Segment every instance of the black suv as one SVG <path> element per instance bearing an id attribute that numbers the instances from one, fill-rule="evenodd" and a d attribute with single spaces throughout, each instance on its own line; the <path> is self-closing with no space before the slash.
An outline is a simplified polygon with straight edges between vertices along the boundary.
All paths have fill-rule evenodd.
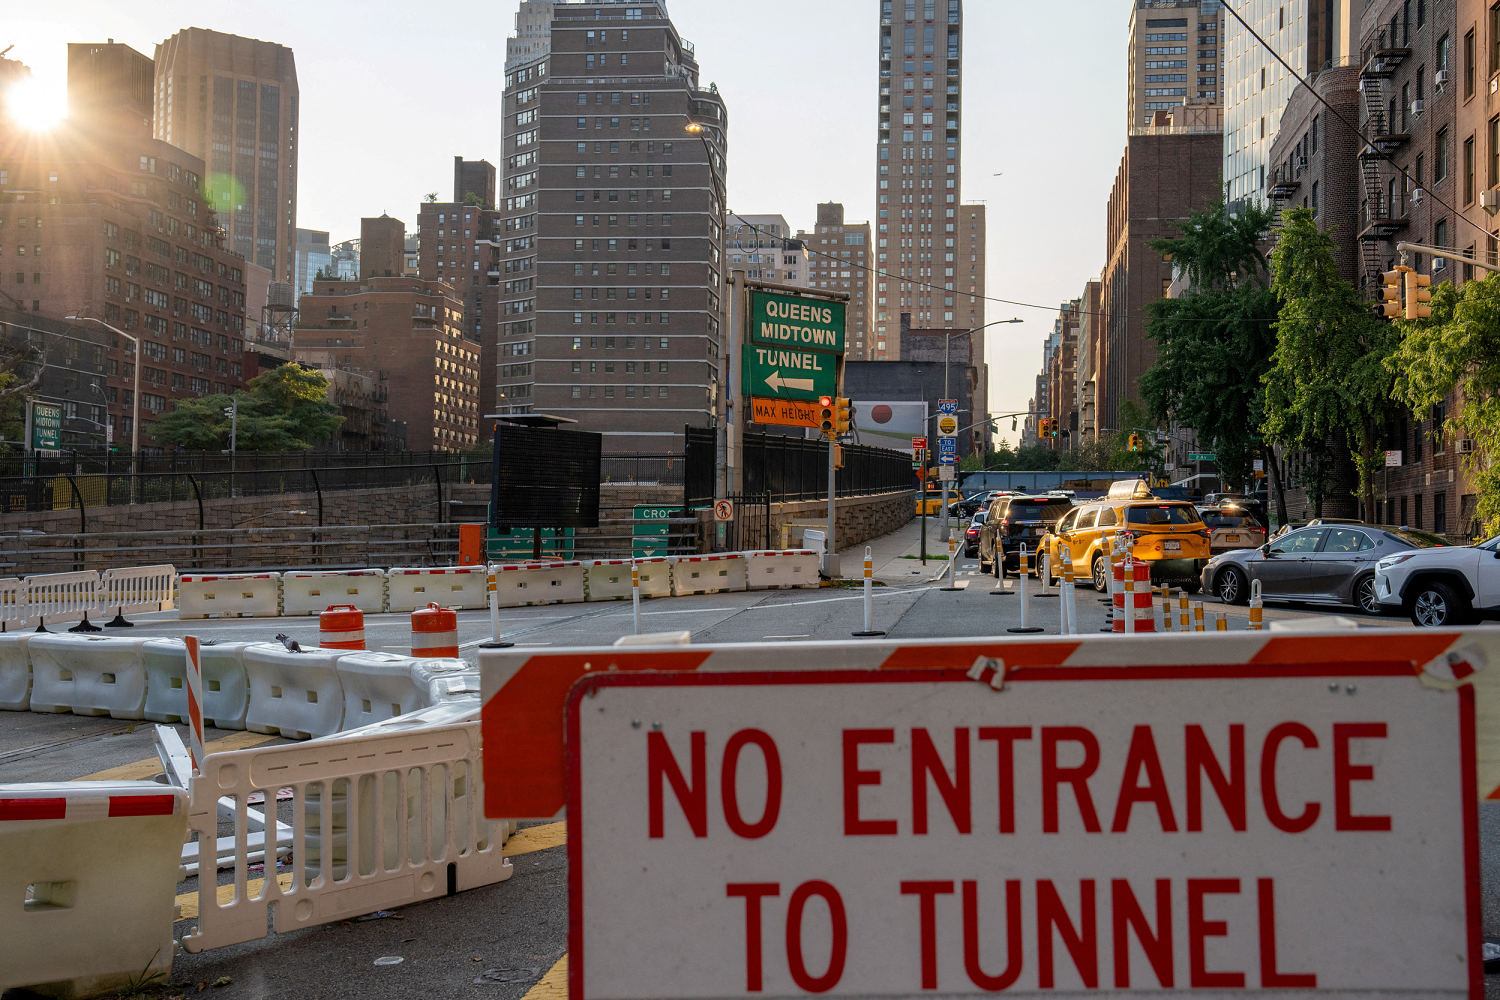
<path id="1" fill-rule="evenodd" d="M 1042 539 L 1073 506 L 1066 496 L 1005 496 L 992 502 L 986 522 L 980 532 L 978 548 L 979 567 L 981 572 L 993 572 L 998 578 L 1008 571 L 1016 571 L 1019 561 L 1019 548 L 1023 543 L 1027 547 L 1032 574 L 1036 571 L 1035 555 Z"/>

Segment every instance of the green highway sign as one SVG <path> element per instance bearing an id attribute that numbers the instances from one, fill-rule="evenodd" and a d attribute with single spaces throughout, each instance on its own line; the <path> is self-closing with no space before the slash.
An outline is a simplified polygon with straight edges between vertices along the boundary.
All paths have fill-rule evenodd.
<path id="1" fill-rule="evenodd" d="M 61 405 L 33 401 L 31 405 L 29 442 L 31 450 L 34 454 L 53 455 L 58 454 L 61 448 L 62 412 Z"/>
<path id="2" fill-rule="evenodd" d="M 788 399 L 816 400 L 820 396 L 836 394 L 838 354 L 768 347 L 755 344 L 746 344 L 743 349 L 742 372 L 742 392 L 749 396 Z"/>
<path id="3" fill-rule="evenodd" d="M 1211 462 L 1216 461 L 1216 453 L 1212 452 L 1190 452 L 1187 457 L 1188 461 L 1199 462 Z"/>
<path id="4" fill-rule="evenodd" d="M 845 347 L 845 317 L 846 307 L 844 303 L 752 290 L 750 294 L 750 327 L 747 343 L 771 347 L 820 351 L 843 355 Z"/>

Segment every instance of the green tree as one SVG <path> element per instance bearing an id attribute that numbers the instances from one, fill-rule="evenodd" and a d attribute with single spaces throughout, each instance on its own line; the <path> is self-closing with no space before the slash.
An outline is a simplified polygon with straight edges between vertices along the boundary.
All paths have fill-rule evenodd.
<path id="1" fill-rule="evenodd" d="M 1495 459 L 1500 455 L 1500 275 L 1492 273 L 1481 280 L 1466 281 L 1460 290 L 1447 282 L 1433 287 L 1431 319 L 1395 323 L 1403 339 L 1386 364 L 1394 380 L 1395 397 L 1419 413 L 1427 413 L 1456 391 L 1459 399 L 1443 428 L 1447 433 L 1468 437 L 1473 445 L 1465 466 L 1476 492 L 1478 528 L 1484 537 L 1500 532 L 1500 470 Z"/>
<path id="2" fill-rule="evenodd" d="M 1257 433 L 1264 408 L 1263 374 L 1268 370 L 1275 341 L 1270 325 L 1276 314 L 1276 299 L 1268 283 L 1267 263 L 1260 246 L 1274 218 L 1273 210 L 1253 204 L 1232 215 L 1222 202 L 1189 217 L 1180 227 L 1180 236 L 1153 241 L 1152 249 L 1169 256 L 1189 275 L 1190 287 L 1185 295 L 1149 304 L 1146 333 L 1157 342 L 1157 362 L 1142 375 L 1140 390 L 1151 417 L 1194 429 L 1201 443 L 1216 453 L 1221 480 L 1226 486 L 1248 483 L 1260 444 Z"/>
<path id="3" fill-rule="evenodd" d="M 235 451 L 301 451 L 328 439 L 342 422 L 336 407 L 326 401 L 327 381 L 321 372 L 294 363 L 281 366 L 249 380 L 246 391 L 230 395 L 220 394 L 181 400 L 151 426 L 156 441 L 190 450 L 228 450 L 233 436 Z M 232 405 L 238 410 L 232 419 L 228 411 Z"/>
<path id="4" fill-rule="evenodd" d="M 1269 440 L 1314 453 L 1314 469 L 1333 449 L 1346 448 L 1351 453 L 1359 478 L 1359 495 L 1367 520 L 1375 517 L 1374 475 L 1383 462 L 1381 432 L 1390 411 L 1394 378 L 1386 363 L 1398 339 L 1393 325 L 1378 320 L 1354 287 L 1337 273 L 1331 236 L 1320 231 L 1310 210 L 1298 208 L 1286 212 L 1280 238 L 1272 256 L 1272 288 L 1280 305 L 1271 367 L 1263 377 L 1266 394 L 1262 431 Z"/>
<path id="5" fill-rule="evenodd" d="M 25 433 L 25 400 L 40 383 L 43 367 L 42 353 L 35 347 L 22 341 L 0 341 L 0 454 L 16 449 L 16 445 L 3 443 L 21 441 Z"/>

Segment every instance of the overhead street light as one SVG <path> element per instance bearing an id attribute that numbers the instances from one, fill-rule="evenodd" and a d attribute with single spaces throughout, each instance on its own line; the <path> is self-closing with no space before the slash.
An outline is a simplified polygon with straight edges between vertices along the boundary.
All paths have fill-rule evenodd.
<path id="1" fill-rule="evenodd" d="M 130 494 L 130 501 L 133 505 L 136 499 L 139 446 L 141 392 L 140 385 L 142 362 L 142 352 L 139 338 L 127 333 L 104 321 L 94 317 L 71 315 L 64 318 L 72 321 L 93 322 L 130 341 L 133 345 L 135 357 L 134 361 L 130 473 L 131 477 Z"/>

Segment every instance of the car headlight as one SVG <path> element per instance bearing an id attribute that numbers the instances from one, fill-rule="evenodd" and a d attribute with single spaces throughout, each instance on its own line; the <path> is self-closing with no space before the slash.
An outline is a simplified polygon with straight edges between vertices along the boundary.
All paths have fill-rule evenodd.
<path id="1" fill-rule="evenodd" d="M 1409 551 L 1392 554 L 1381 558 L 1376 565 L 1377 570 L 1382 570 L 1389 569 L 1415 556 L 1416 551 Z"/>

